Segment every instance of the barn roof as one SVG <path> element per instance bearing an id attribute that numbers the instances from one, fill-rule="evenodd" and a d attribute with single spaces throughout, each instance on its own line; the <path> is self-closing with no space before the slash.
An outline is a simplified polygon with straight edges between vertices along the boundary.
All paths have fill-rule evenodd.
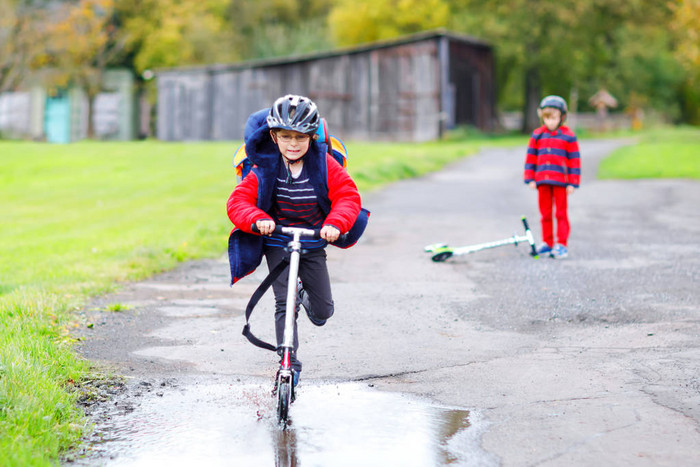
<path id="1" fill-rule="evenodd" d="M 491 49 L 491 44 L 471 36 L 459 34 L 442 29 L 436 29 L 385 40 L 372 42 L 350 47 L 334 49 L 329 51 L 304 54 L 266 59 L 251 60 L 233 63 L 190 66 L 156 69 L 157 74 L 166 74 L 170 72 L 185 73 L 189 71 L 194 72 L 208 71 L 213 72 L 222 72 L 296 63 L 334 57 L 351 54 L 357 54 L 379 49 L 388 48 L 432 39 L 445 38 L 470 45 L 476 48 Z"/>

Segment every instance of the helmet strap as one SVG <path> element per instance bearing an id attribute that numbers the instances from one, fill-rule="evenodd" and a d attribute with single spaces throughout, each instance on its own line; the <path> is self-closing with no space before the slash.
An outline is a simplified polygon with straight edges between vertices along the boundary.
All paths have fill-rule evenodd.
<path id="1" fill-rule="evenodd" d="M 283 159 L 285 163 L 284 163 L 287 175 L 286 178 L 286 183 L 293 184 L 294 182 L 294 178 L 292 174 L 291 166 L 292 166 L 298 163 L 303 160 L 304 156 L 294 161 L 290 160 L 283 155 Z"/>

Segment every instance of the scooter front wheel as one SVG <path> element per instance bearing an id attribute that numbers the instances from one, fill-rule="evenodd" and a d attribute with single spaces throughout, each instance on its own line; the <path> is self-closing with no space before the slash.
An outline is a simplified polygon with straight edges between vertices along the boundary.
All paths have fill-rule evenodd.
<path id="1" fill-rule="evenodd" d="M 443 262 L 453 256 L 453 252 L 451 251 L 442 251 L 444 252 L 437 253 L 431 256 L 432 261 L 437 262 Z"/>
<path id="2" fill-rule="evenodd" d="M 291 391 L 292 393 L 291 384 L 289 381 L 281 380 L 277 389 L 277 410 L 278 422 L 281 424 L 286 424 L 288 418 L 288 414 L 289 408 L 291 401 Z"/>

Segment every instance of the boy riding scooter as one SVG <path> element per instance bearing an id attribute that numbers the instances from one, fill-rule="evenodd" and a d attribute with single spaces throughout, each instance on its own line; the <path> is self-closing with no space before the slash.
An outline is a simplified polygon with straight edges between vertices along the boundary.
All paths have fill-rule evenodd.
<path id="1" fill-rule="evenodd" d="M 253 165 L 251 170 L 236 187 L 229 198 L 227 206 L 228 216 L 235 226 L 229 240 L 229 257 L 233 283 L 254 271 L 265 256 L 270 272 L 288 260 L 289 253 L 285 250 L 292 237 L 275 231 L 275 226 L 298 227 L 320 230 L 320 238 L 301 238 L 303 253 L 299 266 L 299 276 L 303 285 L 298 292 L 298 299 L 313 324 L 322 327 L 334 312 L 325 248 L 329 242 L 335 242 L 342 234 L 346 234 L 334 245 L 346 248 L 356 243 L 366 226 L 370 212 L 361 208 L 361 199 L 357 187 L 344 168 L 328 153 L 329 148 L 318 142 L 315 136 L 321 120 L 316 105 L 308 98 L 296 95 L 287 95 L 276 100 L 272 107 L 252 114 L 247 123 L 245 140 L 246 152 Z M 284 334 L 288 265 L 272 283 L 275 300 L 275 321 L 277 348 L 281 346 Z M 295 385 L 303 366 L 296 356 L 299 343 L 295 318 L 294 323 L 294 348 L 291 356 Z M 253 234 L 252 225 L 257 227 L 261 235 Z"/>

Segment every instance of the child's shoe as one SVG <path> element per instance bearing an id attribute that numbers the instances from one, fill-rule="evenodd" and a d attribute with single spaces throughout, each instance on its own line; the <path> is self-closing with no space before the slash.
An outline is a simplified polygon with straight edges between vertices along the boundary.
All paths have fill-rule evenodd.
<path id="1" fill-rule="evenodd" d="M 566 258 L 568 255 L 568 250 L 566 246 L 559 244 L 557 244 L 552 250 L 551 256 L 554 258 L 561 259 Z"/>
<path id="2" fill-rule="evenodd" d="M 537 252 L 539 256 L 551 256 L 553 251 L 551 246 L 545 243 L 544 243 L 538 248 Z"/>
<path id="3" fill-rule="evenodd" d="M 304 308 L 308 317 L 313 324 L 317 326 L 322 326 L 326 323 L 327 319 L 320 319 L 315 317 L 312 313 L 310 309 L 310 305 L 308 295 L 304 289 L 301 281 L 298 281 L 297 286 L 297 300 L 300 305 Z"/>

